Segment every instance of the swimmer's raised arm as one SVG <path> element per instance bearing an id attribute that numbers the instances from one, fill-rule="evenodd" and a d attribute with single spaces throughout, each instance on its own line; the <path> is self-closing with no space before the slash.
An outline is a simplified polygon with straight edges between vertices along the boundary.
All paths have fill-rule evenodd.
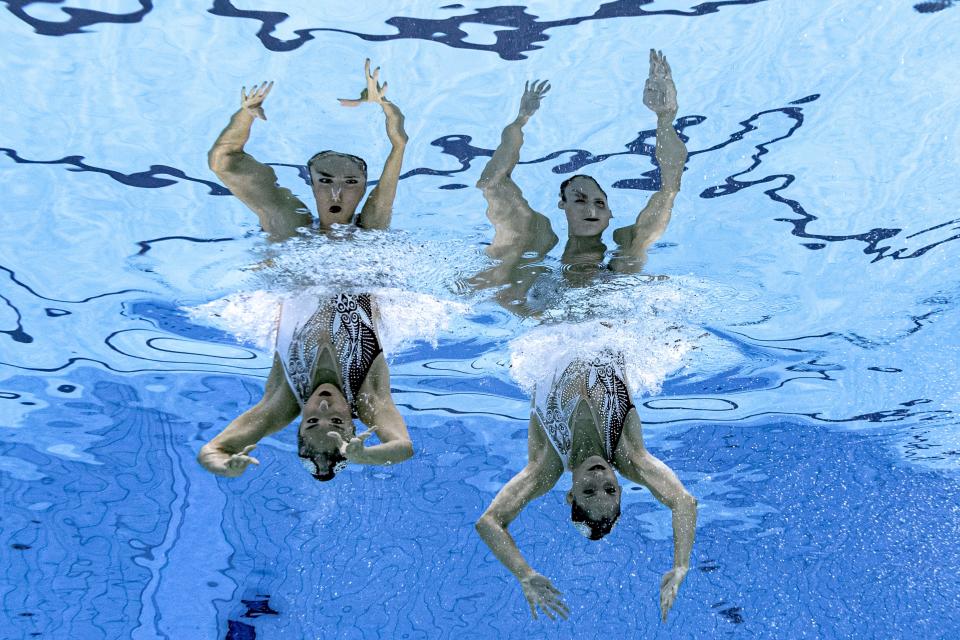
<path id="1" fill-rule="evenodd" d="M 487 189 L 497 186 L 500 182 L 510 179 L 513 170 L 519 161 L 519 153 L 524 141 L 522 128 L 539 108 L 542 99 L 550 89 L 549 81 L 535 81 L 526 83 L 520 106 L 518 117 L 503 130 L 500 144 L 485 167 L 477 183 L 477 187 L 483 189 L 486 195 Z"/>
<path id="2" fill-rule="evenodd" d="M 299 406 L 285 379 L 280 361 L 275 354 L 274 362 L 267 381 L 263 398 L 253 407 L 231 422 L 223 431 L 202 447 L 198 455 L 198 462 L 211 473 L 226 477 L 238 477 L 243 473 L 249 464 L 260 464 L 257 460 L 249 455 L 256 444 L 264 437 L 282 429 L 295 419 L 300 412 Z"/>
<path id="3" fill-rule="evenodd" d="M 382 354 L 374 362 L 358 393 L 358 400 L 356 404 L 357 416 L 369 428 L 367 432 L 360 434 L 349 442 L 345 442 L 332 431 L 330 435 L 336 439 L 340 439 L 342 454 L 351 462 L 376 465 L 393 464 L 405 461 L 413 456 L 413 447 L 406 425 L 391 396 L 389 371 Z M 374 432 L 382 444 L 364 447 L 364 442 Z"/>
<path id="4" fill-rule="evenodd" d="M 269 232 L 274 240 L 282 240 L 295 235 L 297 227 L 310 226 L 312 219 L 309 208 L 289 190 L 277 185 L 277 176 L 272 168 L 259 162 L 245 152 L 244 147 L 249 138 L 252 125 L 256 117 L 266 121 L 263 103 L 273 86 L 272 82 L 253 86 L 248 94 L 245 87 L 241 89 L 241 106 L 214 143 L 208 153 L 208 163 L 210 168 L 231 191 L 238 198 L 256 214 L 264 231 Z"/>
<path id="5" fill-rule="evenodd" d="M 495 228 L 494 239 L 485 252 L 500 263 L 474 278 L 476 286 L 487 287 L 511 283 L 511 291 L 505 293 L 506 300 L 523 299 L 533 282 L 529 272 L 517 269 L 522 265 L 544 257 L 558 240 L 547 217 L 531 208 L 511 175 L 519 160 L 519 154 L 523 141 L 522 128 L 537 110 L 543 97 L 550 89 L 548 81 L 535 81 L 526 83 L 517 118 L 503 130 L 500 144 L 485 167 L 477 184 L 488 204 L 487 216 Z"/>
<path id="6" fill-rule="evenodd" d="M 649 76 L 645 83 L 643 103 L 657 115 L 655 156 L 661 173 L 661 187 L 650 199 L 632 226 L 615 230 L 614 239 L 620 246 L 618 262 L 621 270 L 640 271 L 647 249 L 663 235 L 669 223 L 675 198 L 680 188 L 681 179 L 687 157 L 687 148 L 672 125 L 678 109 L 676 89 L 669 64 L 662 52 L 651 50 Z M 633 268 L 631 268 L 629 259 L 633 259 Z"/>
<path id="7" fill-rule="evenodd" d="M 527 563 L 509 532 L 508 527 L 526 505 L 552 488 L 563 473 L 563 465 L 559 457 L 549 443 L 536 417 L 532 414 L 528 431 L 528 464 L 501 489 L 475 526 L 478 533 L 497 558 L 519 580 L 532 614 L 536 618 L 538 608 L 553 620 L 556 614 L 565 619 L 569 611 L 560 594 L 549 579 L 537 572 Z"/>
<path id="8" fill-rule="evenodd" d="M 379 66 L 371 74 L 370 69 L 371 64 L 368 58 L 365 65 L 366 88 L 362 91 L 359 99 L 339 99 L 341 105 L 352 107 L 357 106 L 365 102 L 379 104 L 383 110 L 386 120 L 386 132 L 392 147 L 376 187 L 370 193 L 360 213 L 357 223 L 360 227 L 370 229 L 385 229 L 389 227 L 406 145 L 408 138 L 404 128 L 404 117 L 399 108 L 385 97 L 388 83 L 379 84 Z"/>
<path id="9" fill-rule="evenodd" d="M 661 461 L 648 452 L 644 445 L 639 417 L 634 409 L 628 414 L 623 433 L 614 458 L 614 464 L 621 474 L 631 480 L 648 488 L 657 500 L 671 509 L 674 545 L 674 566 L 661 578 L 660 593 L 661 616 L 664 621 L 676 597 L 679 588 L 689 569 L 690 558 L 695 536 L 697 513 L 697 501 L 685 488 L 674 472 Z"/>

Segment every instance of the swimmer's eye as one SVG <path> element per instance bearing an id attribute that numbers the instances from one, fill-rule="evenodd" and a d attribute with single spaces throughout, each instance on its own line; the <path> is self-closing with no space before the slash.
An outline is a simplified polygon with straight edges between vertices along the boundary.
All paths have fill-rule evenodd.
<path id="1" fill-rule="evenodd" d="M 313 427 L 317 426 L 318 420 L 317 418 L 311 418 L 307 420 L 307 429 L 313 428 Z"/>
<path id="2" fill-rule="evenodd" d="M 354 179 L 349 179 L 345 182 L 347 182 L 347 184 L 358 184 L 359 182 L 358 180 Z"/>
<path id="3" fill-rule="evenodd" d="M 332 180 L 329 178 L 318 178 L 317 181 L 318 182 L 322 184 L 331 184 Z"/>
<path id="4" fill-rule="evenodd" d="M 613 487 L 607 487 L 606 489 L 606 493 L 610 495 L 615 495 L 616 491 Z"/>
<path id="5" fill-rule="evenodd" d="M 335 417 L 331 419 L 331 423 L 336 425 L 340 425 L 343 424 L 343 420 Z"/>
<path id="6" fill-rule="evenodd" d="M 597 207 L 602 209 L 606 206 L 604 202 L 599 200 L 595 202 L 595 203 Z"/>
<path id="7" fill-rule="evenodd" d="M 587 489 L 583 491 L 583 494 L 587 496 L 590 496 L 594 495 L 595 491 L 592 489 Z"/>

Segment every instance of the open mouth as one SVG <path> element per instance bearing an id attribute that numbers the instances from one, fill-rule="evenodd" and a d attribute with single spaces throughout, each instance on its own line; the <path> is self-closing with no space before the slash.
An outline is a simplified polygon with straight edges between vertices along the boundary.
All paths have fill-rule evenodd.
<path id="1" fill-rule="evenodd" d="M 329 397 L 332 395 L 330 391 L 326 390 L 322 390 L 317 393 L 318 397 Z"/>
<path id="2" fill-rule="evenodd" d="M 340 206 L 336 205 L 329 207 L 329 212 L 332 213 L 339 213 L 342 209 Z"/>
<path id="3" fill-rule="evenodd" d="M 604 470 L 607 468 L 603 465 L 599 464 L 596 464 L 591 466 L 588 470 L 591 471 L 600 470 Z"/>
<path id="4" fill-rule="evenodd" d="M 584 218 L 584 221 L 591 222 L 595 222 L 599 221 L 599 218 L 593 217 L 587 217 L 589 218 Z"/>

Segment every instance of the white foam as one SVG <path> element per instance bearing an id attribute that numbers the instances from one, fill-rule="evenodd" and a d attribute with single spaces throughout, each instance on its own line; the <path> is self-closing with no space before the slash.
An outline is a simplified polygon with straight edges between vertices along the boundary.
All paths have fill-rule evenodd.
<path id="1" fill-rule="evenodd" d="M 577 358 L 589 359 L 606 350 L 623 352 L 627 381 L 634 398 L 658 392 L 665 378 L 685 364 L 685 358 L 694 347 L 695 329 L 651 316 L 639 319 L 595 320 L 575 323 L 541 326 L 511 341 L 511 375 L 526 392 L 532 394 L 539 382 L 551 379 L 571 361 Z"/>
<path id="2" fill-rule="evenodd" d="M 335 290 L 312 287 L 301 291 L 281 293 L 261 290 L 238 292 L 207 303 L 185 309 L 192 320 L 219 329 L 232 335 L 238 341 L 266 351 L 272 350 L 275 344 L 280 310 L 284 299 L 298 295 L 315 296 L 319 299 L 334 296 Z M 386 288 L 378 288 L 369 292 L 375 299 L 380 318 L 378 334 L 383 351 L 389 356 L 420 341 L 436 345 L 438 335 L 449 327 L 453 319 L 468 313 L 469 305 L 440 299 L 425 294 Z"/>
<path id="3" fill-rule="evenodd" d="M 370 291 L 383 288 L 399 289 L 442 297 L 466 291 L 465 280 L 488 264 L 489 260 L 475 243 L 461 238 L 432 237 L 428 239 L 416 238 L 409 232 L 393 230 L 364 230 L 353 227 L 338 227 L 328 233 L 308 233 L 280 244 L 266 245 L 261 250 L 256 263 L 246 269 L 251 279 L 247 288 L 286 292 L 312 286 L 319 286 L 340 291 Z"/>

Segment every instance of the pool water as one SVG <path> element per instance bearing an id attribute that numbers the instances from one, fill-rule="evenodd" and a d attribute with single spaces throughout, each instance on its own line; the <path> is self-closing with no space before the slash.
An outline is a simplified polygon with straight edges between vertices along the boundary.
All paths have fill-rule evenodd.
<path id="1" fill-rule="evenodd" d="M 953 2 L 591 1 L 515 5 L 249 0 L 179 3 L 4 0 L 0 29 L 4 45 L 0 168 L 6 232 L 0 239 L 0 468 L 1 638 L 516 638 L 593 637 L 960 638 L 960 442 L 958 216 L 960 6 Z M 563 228 L 556 187 L 574 173 L 591 173 L 608 192 L 617 227 L 633 218 L 660 183 L 653 157 L 655 119 L 641 102 L 649 48 L 663 49 L 673 69 L 680 108 L 675 124 L 690 153 L 670 227 L 650 253 L 646 271 L 669 278 L 651 283 L 626 279 L 568 293 L 548 330 L 569 331 L 587 312 L 617 316 L 633 349 L 637 402 L 648 448 L 670 466 L 700 503 L 692 567 L 666 623 L 659 622 L 658 586 L 672 559 L 670 513 L 644 489 L 624 482 L 623 517 L 601 542 L 584 541 L 568 523 L 567 479 L 524 511 L 510 529 L 529 562 L 561 589 L 572 611 L 568 622 L 532 621 L 519 586 L 476 535 L 473 525 L 500 487 L 525 464 L 529 387 L 539 374 L 529 355 L 543 319 L 512 315 L 466 283 L 487 264 L 481 248 L 493 237 L 476 180 L 516 109 L 525 80 L 548 77 L 554 87 L 529 125 L 515 178 L 532 206 Z M 417 456 L 400 466 L 353 468 L 321 486 L 300 469 L 292 427 L 261 442 L 258 466 L 234 481 L 210 476 L 194 460 L 201 445 L 259 399 L 270 363 L 268 298 L 295 281 L 334 281 L 348 275 L 390 288 L 396 300 L 390 361 L 394 397 L 410 429 Z M 246 150 L 276 168 L 280 182 L 312 204 L 301 166 L 319 148 L 365 156 L 375 176 L 389 149 L 377 108 L 342 109 L 335 98 L 357 96 L 366 56 L 380 66 L 410 135 L 390 233 L 363 236 L 346 248 L 321 238 L 271 249 L 252 215 L 207 169 L 206 151 L 237 106 L 240 86 L 277 81 Z"/>

